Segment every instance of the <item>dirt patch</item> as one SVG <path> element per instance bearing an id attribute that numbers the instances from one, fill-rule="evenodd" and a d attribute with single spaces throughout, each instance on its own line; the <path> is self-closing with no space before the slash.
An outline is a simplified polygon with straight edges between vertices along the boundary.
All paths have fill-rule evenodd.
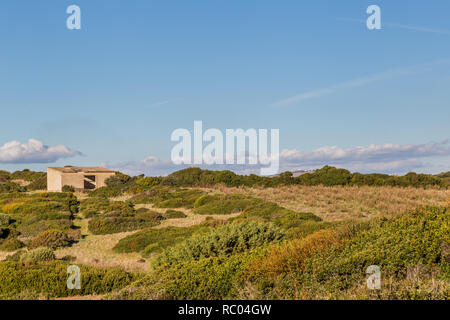
<path id="1" fill-rule="evenodd" d="M 147 261 L 142 261 L 140 255 L 136 253 L 117 253 L 112 250 L 119 240 L 135 232 L 136 231 L 128 232 L 104 235 L 89 235 L 77 243 L 70 247 L 59 249 L 55 251 L 56 257 L 61 258 L 68 255 L 76 257 L 75 264 L 77 263 L 100 267 L 117 267 L 129 271 L 147 271 L 149 266 Z"/>
<path id="2" fill-rule="evenodd" d="M 25 187 L 31 184 L 31 181 L 28 181 L 20 179 L 15 179 L 17 180 L 11 180 L 11 182 L 15 183 L 21 186 Z"/>

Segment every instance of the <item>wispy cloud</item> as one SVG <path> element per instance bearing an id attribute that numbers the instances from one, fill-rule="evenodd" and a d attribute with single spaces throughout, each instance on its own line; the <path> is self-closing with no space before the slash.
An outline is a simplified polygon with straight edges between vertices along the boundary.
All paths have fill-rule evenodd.
<path id="1" fill-rule="evenodd" d="M 444 59 L 423 64 L 393 69 L 378 73 L 353 79 L 353 80 L 346 81 L 323 88 L 304 92 L 271 104 L 272 107 L 281 107 L 289 105 L 313 98 L 317 98 L 334 93 L 340 90 L 361 87 L 375 82 L 419 73 L 425 71 L 434 66 L 450 63 L 450 59 Z"/>
<path id="2" fill-rule="evenodd" d="M 150 107 L 154 107 L 166 105 L 168 104 L 178 102 L 183 100 L 179 98 L 173 98 L 175 99 L 165 100 L 157 101 L 150 105 L 152 106 Z"/>
<path id="3" fill-rule="evenodd" d="M 450 35 L 450 30 L 440 29 L 431 28 L 415 26 L 401 24 L 391 23 L 383 23 L 382 25 L 390 27 L 399 28 L 415 31 L 426 32 L 439 34 Z"/>
<path id="4" fill-rule="evenodd" d="M 160 106 L 165 105 L 171 102 L 169 100 L 165 100 L 163 101 L 159 101 L 152 104 L 151 106 Z"/>
<path id="5" fill-rule="evenodd" d="M 28 143 L 22 143 L 18 141 L 13 141 L 5 143 L 3 146 L 0 146 L 0 163 L 19 164 L 44 163 L 51 163 L 63 158 L 72 157 L 83 154 L 79 151 L 73 150 L 63 145 L 51 146 L 46 146 L 41 141 L 34 139 L 29 139 Z"/>
<path id="6" fill-rule="evenodd" d="M 408 30 L 422 32 L 434 33 L 437 34 L 450 35 L 450 30 L 434 28 L 418 26 L 406 25 L 407 24 L 391 23 L 382 21 L 382 29 L 383 27 L 387 27 L 398 28 Z M 366 24 L 366 20 L 360 19 L 344 18 L 340 18 L 337 20 L 342 21 L 355 22 L 362 23 Z"/>

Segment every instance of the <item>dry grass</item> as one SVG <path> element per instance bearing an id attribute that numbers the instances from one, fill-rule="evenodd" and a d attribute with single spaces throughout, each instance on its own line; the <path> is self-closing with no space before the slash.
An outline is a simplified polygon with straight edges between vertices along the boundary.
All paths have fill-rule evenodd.
<path id="1" fill-rule="evenodd" d="M 279 205 L 298 212 L 311 212 L 328 221 L 333 221 L 351 218 L 363 218 L 384 215 L 390 216 L 405 213 L 417 207 L 425 205 L 444 205 L 450 198 L 450 190 L 440 189 L 425 189 L 415 188 L 356 186 L 335 186 L 331 187 L 319 186 L 282 186 L 274 188 L 250 188 L 246 187 L 232 188 L 221 186 L 217 188 L 223 193 L 230 194 L 237 193 L 246 194 L 269 201 L 273 201 Z"/>
<path id="2" fill-rule="evenodd" d="M 0 261 L 2 261 L 7 257 L 10 255 L 14 254 L 17 251 L 10 252 L 0 251 Z"/>
<path id="3" fill-rule="evenodd" d="M 70 247 L 60 249 L 54 252 L 59 259 L 67 255 L 76 257 L 75 263 L 83 264 L 102 267 L 118 267 L 128 271 L 149 271 L 149 260 L 143 262 L 140 254 L 136 253 L 117 253 L 112 250 L 115 245 L 123 238 L 139 230 L 134 231 L 104 235 L 92 235 L 88 230 L 88 223 L 89 219 L 76 219 L 74 224 L 81 228 L 81 234 L 85 236 L 82 240 Z M 180 227 L 188 227 L 202 223 L 209 216 L 193 214 L 190 210 L 182 208 L 176 209 L 183 212 L 188 216 L 186 218 L 172 219 L 165 220 L 159 225 L 153 228 L 162 228 L 171 226 Z M 155 208 L 150 204 L 138 204 L 134 208 L 146 208 L 163 213 L 168 209 Z M 223 219 L 225 215 L 208 215 L 216 219 Z M 226 215 L 227 219 L 234 217 L 241 213 Z"/>
<path id="4" fill-rule="evenodd" d="M 116 197 L 112 197 L 108 199 L 111 201 L 120 201 L 125 202 L 129 200 L 134 196 L 130 194 L 124 194 Z"/>
<path id="5" fill-rule="evenodd" d="M 207 215 L 201 215 L 192 213 L 191 210 L 183 208 L 177 208 L 176 210 L 184 213 L 188 216 L 184 218 L 180 218 L 163 220 L 161 224 L 153 228 L 158 228 L 173 227 L 188 227 L 199 224 L 205 221 L 209 216 L 215 219 L 224 220 L 229 219 L 237 216 L 241 214 L 241 212 L 225 215 L 213 215 L 215 214 Z M 145 208 L 162 213 L 164 213 L 167 209 L 156 208 L 151 204 L 137 204 L 134 209 Z"/>
<path id="6" fill-rule="evenodd" d="M 25 187 L 31 184 L 31 181 L 26 181 L 22 179 L 18 179 L 14 180 L 11 180 L 11 182 L 15 183 L 21 186 Z"/>
<path id="7" fill-rule="evenodd" d="M 134 232 L 125 232 L 121 233 L 104 235 L 89 235 L 72 246 L 56 250 L 55 253 L 58 259 L 68 255 L 77 257 L 74 263 L 83 264 L 100 267 L 118 267 L 128 271 L 147 271 L 149 266 L 147 261 L 143 262 L 140 255 L 136 253 L 132 253 L 120 254 L 113 251 L 112 249 L 117 243 L 121 239 L 133 233 Z"/>
<path id="8" fill-rule="evenodd" d="M 72 300 L 76 301 L 81 300 L 79 301 L 96 300 L 102 300 L 102 298 L 106 295 L 85 295 L 83 296 L 71 296 L 60 298 L 54 299 L 57 300 Z"/>

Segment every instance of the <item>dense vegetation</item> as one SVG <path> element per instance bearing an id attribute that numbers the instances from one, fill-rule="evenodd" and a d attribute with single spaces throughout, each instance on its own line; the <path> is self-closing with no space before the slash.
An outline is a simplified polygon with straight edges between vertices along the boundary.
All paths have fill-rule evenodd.
<path id="1" fill-rule="evenodd" d="M 138 195 L 156 186 L 177 187 L 207 187 L 222 184 L 229 186 L 256 186 L 273 187 L 281 185 L 303 185 L 310 186 L 319 185 L 332 186 L 336 185 L 377 186 L 424 187 L 429 186 L 448 187 L 450 183 L 450 174 L 447 172 L 436 175 L 419 174 L 411 172 L 403 176 L 395 176 L 384 174 L 371 174 L 351 173 L 350 171 L 329 166 L 326 166 L 313 172 L 294 177 L 292 173 L 288 171 L 274 177 L 263 177 L 255 175 L 238 175 L 230 171 L 219 171 L 203 170 L 199 168 L 189 168 L 177 171 L 165 177 L 146 177 L 142 175 L 133 177 L 120 173 L 106 180 L 106 186 L 89 193 L 94 197 L 115 197 L 125 192 Z M 34 172 L 26 169 L 11 173 L 0 170 L 0 193 L 9 192 L 20 192 L 46 189 L 46 173 L 40 172 Z M 26 186 L 21 186 L 13 181 L 23 180 L 29 184 Z"/>
<path id="2" fill-rule="evenodd" d="M 273 298 L 282 299 L 305 298 L 376 298 L 413 299 L 448 299 L 450 295 L 450 260 L 448 248 L 450 231 L 448 222 L 450 218 L 448 208 L 430 207 L 388 220 L 384 219 L 358 224 L 347 224 L 331 229 L 321 230 L 306 237 L 227 256 L 219 256 L 197 259 L 189 259 L 173 264 L 165 264 L 143 279 L 134 283 L 125 289 L 111 295 L 109 298 L 141 299 L 209 299 L 244 298 Z M 382 291 L 372 292 L 365 287 L 366 268 L 371 265 L 378 265 L 382 271 L 382 281 L 389 284 L 382 287 Z"/>
<path id="3" fill-rule="evenodd" d="M 133 213 L 114 212 L 110 212 L 94 218 L 89 221 L 89 230 L 94 234 L 107 234 L 130 231 L 151 227 L 158 225 L 161 220 L 165 219 L 163 216 L 155 212 Z"/>
<path id="4" fill-rule="evenodd" d="M 450 174 L 426 175 L 411 173 L 401 177 L 378 174 L 359 174 L 327 166 L 314 172 L 295 177 L 288 171 L 276 177 L 243 176 L 227 171 L 212 171 L 190 168 L 176 172 L 166 177 L 132 177 L 119 173 L 107 180 L 105 187 L 84 194 L 76 193 L 69 185 L 60 193 L 35 191 L 46 187 L 46 174 L 25 170 L 12 173 L 0 170 L 0 253 L 4 260 L 0 261 L 0 299 L 30 299 L 64 297 L 71 295 L 105 294 L 112 299 L 342 299 L 369 298 L 402 299 L 450 299 L 450 210 L 445 205 Z M 352 194 L 358 190 L 367 189 L 380 193 L 378 186 L 394 186 L 416 198 L 427 198 L 431 191 L 442 194 L 436 202 L 444 205 L 416 208 L 415 202 L 399 214 L 388 214 L 384 208 L 375 214 L 367 207 L 363 207 L 351 197 L 344 198 L 348 206 L 368 215 L 348 215 L 359 220 L 329 219 L 315 207 L 328 208 L 315 194 L 311 206 L 297 206 L 299 190 L 323 190 L 336 194 L 324 202 L 338 203 L 341 188 Z M 129 272 L 127 265 L 96 264 L 105 254 L 117 258 L 126 257 L 136 264 L 145 265 L 146 275 Z M 384 286 L 377 292 L 367 290 L 365 269 L 372 264 L 381 267 Z M 71 291 L 66 288 L 67 268 L 73 261 L 82 268 L 82 290 Z M 102 248 L 92 258 L 76 261 L 85 251 L 80 250 L 82 243 Z M 285 201 L 266 195 L 277 190 L 285 192 L 279 194 Z M 397 198 L 389 196 L 381 199 L 392 202 L 398 212 Z M 245 186 L 259 188 L 226 188 L 222 185 L 234 187 Z M 110 241 L 105 250 L 101 244 Z M 342 212 L 330 210 L 335 216 Z M 271 189 L 260 187 L 281 187 Z"/>
<path id="5" fill-rule="evenodd" d="M 27 262 L 23 262 L 8 261 L 0 263 L 0 299 L 31 299 L 46 298 L 65 297 L 75 295 L 102 294 L 121 288 L 132 282 L 137 277 L 132 274 L 119 269 L 113 269 L 97 268 L 80 265 L 81 273 L 81 290 L 69 290 L 66 285 L 67 279 L 67 269 L 70 263 L 55 260 L 51 261 L 41 261 Z"/>
<path id="6" fill-rule="evenodd" d="M 77 199 L 70 193 L 36 193 L 32 194 L 22 193 L 5 193 L 0 195 L 0 248 L 5 251 L 13 251 L 25 246 L 24 242 L 19 238 L 36 238 L 32 241 L 26 240 L 30 247 L 46 246 L 55 247 L 68 245 L 79 236 L 73 224 L 73 215 L 78 203 Z"/>
<path id="7" fill-rule="evenodd" d="M 281 240 L 284 235 L 280 229 L 269 224 L 247 221 L 228 224 L 201 234 L 196 234 L 180 243 L 164 251 L 155 262 L 155 266 L 178 263 L 193 260 L 199 260 L 203 258 L 223 256 L 229 256 L 237 253 L 244 252 L 250 249 L 262 246 Z"/>
<path id="8" fill-rule="evenodd" d="M 310 186 L 317 185 L 333 186 L 334 185 L 355 185 L 360 186 L 364 185 L 375 186 L 400 186 L 404 187 L 411 186 L 416 187 L 435 186 L 444 187 L 448 186 L 448 180 L 444 174 L 435 176 L 411 172 L 403 176 L 393 176 L 385 174 L 370 174 L 352 173 L 347 170 L 326 166 L 311 173 L 303 174 L 295 178 L 291 172 L 285 172 L 275 177 L 262 177 L 255 175 L 242 176 L 229 171 L 218 171 L 202 170 L 198 168 L 190 168 L 178 171 L 162 179 L 161 184 L 175 186 L 210 186 L 223 183 L 228 186 L 253 186 L 258 185 L 268 187 L 293 184 Z"/>
<path id="9" fill-rule="evenodd" d="M 115 251 L 120 252 L 141 252 L 145 257 L 153 253 L 160 253 L 165 249 L 174 245 L 188 238 L 195 233 L 200 234 L 208 230 L 211 225 L 207 222 L 190 227 L 169 227 L 157 229 L 145 229 L 128 236 L 120 240 L 114 248 Z"/>

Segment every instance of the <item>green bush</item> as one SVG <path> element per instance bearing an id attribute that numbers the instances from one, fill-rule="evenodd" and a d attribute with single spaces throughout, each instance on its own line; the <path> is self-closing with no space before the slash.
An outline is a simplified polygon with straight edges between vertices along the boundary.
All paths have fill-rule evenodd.
<path id="1" fill-rule="evenodd" d="M 389 219 L 379 219 L 364 223 L 342 222 L 336 229 L 322 230 L 304 239 L 289 241 L 273 247 L 265 246 L 229 256 L 210 257 L 197 260 L 182 260 L 173 264 L 163 264 L 146 277 L 117 292 L 108 295 L 108 299 L 239 299 L 253 297 L 260 299 L 393 299 L 448 299 L 450 273 L 449 260 L 450 222 L 449 208 L 428 207 L 411 213 Z M 378 265 L 382 273 L 382 289 L 376 292 L 366 289 L 366 268 L 370 265 Z M 417 276 L 413 273 L 421 270 Z"/>
<path id="2" fill-rule="evenodd" d="M 19 185 L 13 182 L 7 180 L 3 182 L 0 182 L 0 194 L 3 193 L 21 192 L 25 192 L 26 190 L 26 188 Z"/>
<path id="3" fill-rule="evenodd" d="M 114 248 L 114 251 L 122 253 L 137 252 L 142 252 L 146 255 L 153 253 L 158 253 L 171 246 L 184 240 L 189 237 L 195 232 L 199 232 L 209 228 L 204 224 L 190 227 L 169 227 L 157 229 L 148 229 L 139 231 L 120 240 Z"/>
<path id="4" fill-rule="evenodd" d="M 164 264 L 175 264 L 180 262 L 218 256 L 227 256 L 261 246 L 282 239 L 284 235 L 281 230 L 269 224 L 249 221 L 237 222 L 220 227 L 203 234 L 196 234 L 182 242 L 164 251 L 157 259 L 154 265 L 157 267 Z"/>
<path id="5" fill-rule="evenodd" d="M 47 230 L 51 229 L 58 230 L 63 232 L 68 230 L 73 225 L 69 217 L 66 219 L 44 219 L 40 221 L 38 217 L 34 217 L 31 219 L 27 219 L 23 221 L 17 226 L 17 230 L 24 236 L 29 237 L 34 237 Z"/>
<path id="6" fill-rule="evenodd" d="M 97 197 L 110 198 L 117 197 L 121 195 L 121 191 L 108 186 L 104 186 L 89 192 L 89 197 Z"/>
<path id="7" fill-rule="evenodd" d="M 81 295 L 102 294 L 123 288 L 139 277 L 139 275 L 134 275 L 119 269 L 111 268 L 97 268 L 79 265 L 81 273 L 81 289 L 68 290 L 66 281 L 68 280 L 67 269 L 70 263 L 62 261 L 48 261 L 35 264 L 26 264 L 19 262 L 0 262 L 0 299 L 15 299 L 27 292 L 31 292 L 35 296 L 43 298 L 54 298 Z"/>
<path id="8" fill-rule="evenodd" d="M 2 213 L 0 213 L 0 228 L 8 227 L 11 222 L 11 217 L 9 215 Z"/>
<path id="9" fill-rule="evenodd" d="M 156 207 L 163 208 L 178 208 L 182 207 L 187 208 L 192 208 L 196 200 L 201 196 L 205 194 L 203 191 L 194 189 L 179 189 L 177 188 L 173 189 L 166 187 L 156 186 L 142 194 L 135 196 L 129 200 L 135 204 L 152 204 Z"/>
<path id="10" fill-rule="evenodd" d="M 25 263 L 36 263 L 46 261 L 51 261 L 56 259 L 56 257 L 54 253 L 50 248 L 42 247 L 41 248 L 37 248 L 24 253 L 20 256 L 20 260 L 18 261 Z"/>
<path id="11" fill-rule="evenodd" d="M 445 256 L 445 244 L 450 243 L 450 213 L 447 208 L 428 207 L 411 213 L 395 217 L 390 220 L 380 219 L 361 224 L 343 223 L 327 237 L 329 244 L 320 248 L 322 242 L 317 239 L 313 241 L 295 240 L 287 243 L 281 248 L 275 248 L 266 256 L 249 263 L 251 274 L 247 279 L 256 278 L 253 286 L 264 288 L 261 293 L 266 298 L 292 299 L 296 298 L 309 299 L 317 297 L 324 293 L 331 299 L 363 297 L 366 299 L 372 297 L 368 291 L 364 289 L 367 276 L 364 271 L 371 265 L 377 265 L 381 269 L 383 280 L 389 283 L 374 297 L 380 299 L 444 298 L 449 287 L 440 289 L 435 285 L 427 287 L 425 283 L 450 279 L 450 261 Z M 409 270 L 421 270 L 420 283 L 412 280 Z M 264 268 L 254 268 L 257 263 Z M 313 236 L 326 233 L 318 233 Z"/>
<path id="12" fill-rule="evenodd" d="M 314 273 L 320 281 L 331 276 L 337 276 L 341 277 L 364 270 L 370 265 L 378 265 L 385 273 L 394 274 L 404 274 L 407 266 L 443 264 L 448 264 L 442 256 L 443 243 L 450 243 L 450 212 L 448 208 L 428 207 L 408 214 L 397 217 L 387 221 L 382 221 L 376 226 L 355 237 L 340 250 L 332 250 L 332 252 L 324 252 L 316 257 L 311 263 Z"/>
<path id="13" fill-rule="evenodd" d="M 16 238 L 11 238 L 7 239 L 0 244 L 0 251 L 6 251 L 10 252 L 11 251 L 15 251 L 24 247 L 25 246 L 23 242 Z"/>
<path id="14" fill-rule="evenodd" d="M 164 213 L 164 217 L 167 219 L 184 218 L 188 217 L 187 216 L 186 214 L 180 211 L 175 210 L 171 209 L 169 209 Z"/>
<path id="15" fill-rule="evenodd" d="M 194 205 L 194 212 L 198 214 L 229 214 L 241 212 L 250 207 L 262 202 L 264 200 L 257 199 L 242 195 L 206 195 L 208 196 L 203 196 L 197 199 Z"/>
<path id="16" fill-rule="evenodd" d="M 328 186 L 343 185 L 370 185 L 379 186 L 383 185 L 394 186 L 404 186 L 423 187 L 427 186 L 448 187 L 449 183 L 448 177 L 444 174 L 434 176 L 432 175 L 409 173 L 404 176 L 396 177 L 385 174 L 369 174 L 351 173 L 347 170 L 324 165 L 324 167 L 313 172 L 304 174 L 294 178 L 292 172 L 283 172 L 279 176 L 271 177 L 262 177 L 254 175 L 245 176 L 236 174 L 230 171 L 218 171 L 202 170 L 199 168 L 188 168 L 173 173 L 162 179 L 161 185 L 174 186 L 187 186 L 208 187 L 220 184 L 224 184 L 230 187 L 235 186 L 254 186 L 275 187 L 279 185 L 288 185 L 295 184 L 312 186 L 313 185 L 324 185 Z"/>
<path id="17" fill-rule="evenodd" d="M 78 209 L 80 213 L 86 218 L 94 216 L 100 214 L 111 212 L 121 212 L 125 214 L 128 213 L 132 213 L 135 211 L 132 204 L 127 202 L 117 201 L 110 201 L 106 198 L 98 197 L 91 197 L 81 201 Z"/>
<path id="18" fill-rule="evenodd" d="M 160 184 L 162 180 L 162 178 L 156 177 L 145 177 L 138 179 L 136 182 L 136 184 L 142 187 L 150 188 L 156 186 Z"/>
<path id="19" fill-rule="evenodd" d="M 29 246 L 30 248 L 45 247 L 56 249 L 61 247 L 70 246 L 71 242 L 66 232 L 61 231 L 59 230 L 51 229 L 43 232 L 33 239 L 32 240 Z"/>
<path id="20" fill-rule="evenodd" d="M 11 194 L 0 196 L 0 210 L 11 216 L 16 222 L 12 225 L 24 236 L 29 237 L 33 237 L 46 230 L 51 229 L 66 230 L 71 227 L 72 223 L 71 218 L 72 214 L 70 208 L 77 204 L 77 199 L 73 194 L 69 193 L 47 193 L 19 194 Z"/>
<path id="21" fill-rule="evenodd" d="M 160 224 L 160 220 L 154 215 L 148 217 L 138 216 L 97 216 L 91 219 L 88 224 L 89 231 L 96 235 L 116 233 L 136 230 L 155 226 Z"/>
<path id="22" fill-rule="evenodd" d="M 163 299 L 196 300 L 209 299 L 214 300 L 231 299 L 237 295 L 237 288 L 236 283 L 241 265 L 245 255 L 239 255 L 228 257 L 217 257 L 204 259 L 197 261 L 189 261 L 174 265 L 164 265 L 156 270 L 148 276 L 119 291 L 108 295 L 106 299 L 133 300 L 154 300 Z"/>
<path id="23" fill-rule="evenodd" d="M 27 191 L 42 190 L 47 190 L 47 176 L 45 172 L 42 176 L 34 180 L 28 185 L 26 187 Z"/>

